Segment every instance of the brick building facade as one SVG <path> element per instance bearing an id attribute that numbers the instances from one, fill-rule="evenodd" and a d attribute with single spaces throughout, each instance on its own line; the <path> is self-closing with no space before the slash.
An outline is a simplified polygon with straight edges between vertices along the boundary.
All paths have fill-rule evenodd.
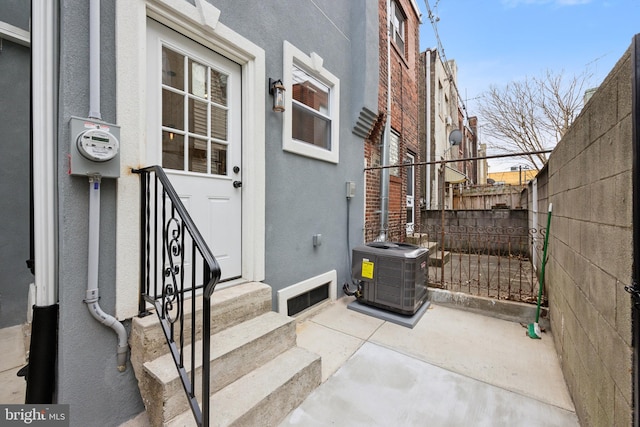
<path id="1" fill-rule="evenodd" d="M 420 161 L 418 131 L 419 100 L 418 95 L 419 63 L 419 35 L 420 13 L 414 0 L 379 0 L 379 72 L 378 119 L 365 143 L 365 166 L 370 167 L 383 166 L 382 147 L 384 142 L 386 125 L 390 122 L 389 141 L 390 145 L 389 165 L 402 164 Z M 415 168 L 405 167 L 389 168 L 388 223 L 386 228 L 381 226 L 381 181 L 385 175 L 381 169 L 368 170 L 366 174 L 365 218 L 366 240 L 371 240 L 381 228 L 392 230 L 391 239 L 401 238 L 404 233 L 396 233 L 406 227 L 407 222 L 419 223 L 419 207 L 417 203 L 411 209 L 411 200 L 420 200 L 420 178 Z M 390 20 L 387 19 L 387 6 L 390 12 Z M 389 80 L 391 90 L 389 95 Z"/>

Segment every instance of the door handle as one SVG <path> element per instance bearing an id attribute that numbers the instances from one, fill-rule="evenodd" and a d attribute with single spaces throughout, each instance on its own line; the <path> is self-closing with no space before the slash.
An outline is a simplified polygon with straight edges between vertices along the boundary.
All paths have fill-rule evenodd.
<path id="1" fill-rule="evenodd" d="M 240 181 L 233 181 L 233 186 L 234 188 L 238 188 L 242 187 L 242 182 Z"/>

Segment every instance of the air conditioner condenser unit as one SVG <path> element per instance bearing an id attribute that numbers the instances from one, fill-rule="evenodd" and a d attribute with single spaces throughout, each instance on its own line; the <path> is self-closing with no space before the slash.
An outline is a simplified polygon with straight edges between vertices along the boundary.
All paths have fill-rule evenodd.
<path id="1" fill-rule="evenodd" d="M 360 285 L 359 301 L 365 304 L 406 315 L 413 315 L 420 308 L 427 298 L 428 258 L 428 249 L 406 243 L 378 242 L 374 242 L 354 248 L 352 252 L 352 279 Z"/>

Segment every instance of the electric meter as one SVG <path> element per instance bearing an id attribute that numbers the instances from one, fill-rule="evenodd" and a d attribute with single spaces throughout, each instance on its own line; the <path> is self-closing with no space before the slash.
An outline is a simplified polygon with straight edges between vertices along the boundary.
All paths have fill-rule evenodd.
<path id="1" fill-rule="evenodd" d="M 119 148 L 119 141 L 112 133 L 99 129 L 90 129 L 81 133 L 77 139 L 77 146 L 79 153 L 89 160 L 99 162 L 107 161 L 112 159 L 117 155 Z"/>
<path id="2" fill-rule="evenodd" d="M 120 174 L 120 127 L 116 125 L 107 123 L 97 119 L 71 117 L 70 124 L 70 156 L 69 174 L 78 176 L 99 175 L 103 178 L 118 178 Z"/>

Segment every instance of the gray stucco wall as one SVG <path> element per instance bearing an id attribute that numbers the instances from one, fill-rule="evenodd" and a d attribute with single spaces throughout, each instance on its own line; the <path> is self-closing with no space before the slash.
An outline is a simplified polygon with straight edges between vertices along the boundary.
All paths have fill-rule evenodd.
<path id="1" fill-rule="evenodd" d="M 377 109 L 377 46 L 369 39 L 364 53 L 362 43 L 352 44 L 353 38 L 364 37 L 364 32 L 377 27 L 377 6 L 363 2 L 328 1 L 300 2 L 231 0 L 210 2 L 221 10 L 220 22 L 264 49 L 266 53 L 266 80 L 283 76 L 283 40 L 287 40 L 307 54 L 315 52 L 324 59 L 324 66 L 341 80 L 340 161 L 338 165 L 283 152 L 282 147 L 282 116 L 271 111 L 271 97 L 267 96 L 265 105 L 266 159 L 266 282 L 277 290 L 333 269 L 338 271 L 338 288 L 349 276 L 347 239 L 352 246 L 362 243 L 363 213 L 363 140 L 351 133 L 358 112 L 363 108 Z M 101 325 L 91 317 L 84 303 L 87 276 L 88 182 L 86 178 L 68 176 L 69 120 L 71 116 L 86 117 L 89 110 L 88 18 L 89 6 L 85 0 L 60 0 L 60 84 L 58 160 L 58 195 L 60 335 L 59 339 L 58 402 L 71 404 L 71 426 L 118 425 L 144 409 L 131 368 L 121 374 L 116 369 L 116 337 L 112 330 Z M 105 312 L 113 314 L 115 301 L 115 268 L 116 186 L 114 180 L 105 179 L 102 184 L 99 270 L 100 304 Z M 115 88 L 114 1 L 102 1 L 101 108 L 103 121 L 115 123 Z M 356 197 L 351 200 L 347 217 L 346 181 L 356 182 Z M 322 234 L 322 245 L 314 249 L 312 242 L 312 234 Z M 360 96 L 354 96 L 351 90 L 370 91 Z M 370 104 L 354 106 L 353 99 Z M 368 67 L 362 65 L 376 59 L 375 63 Z"/>
<path id="2" fill-rule="evenodd" d="M 24 0 L 3 0 L 1 9 L 0 10 L 0 22 L 6 23 L 29 32 L 30 26 L 30 17 L 31 11 L 29 2 L 25 2 Z"/>
<path id="3" fill-rule="evenodd" d="M 2 214 L 0 225 L 0 310 L 0 328 L 21 324 L 26 321 L 28 288 L 34 277 L 27 268 L 26 260 L 30 258 L 29 230 L 30 226 L 29 217 L 30 204 L 29 199 L 30 183 L 29 136 L 30 48 L 4 39 L 0 56 L 0 91 L 3 100 L 0 104 L 0 139 L 2 147 L 0 158 L 0 195 Z M 29 3 L 14 0 L 3 4 L 0 10 L 0 21 L 28 31 L 29 27 Z"/>
<path id="4" fill-rule="evenodd" d="M 632 424 L 632 309 L 631 296 L 623 289 L 632 279 L 632 114 L 631 77 L 632 67 L 629 49 L 601 85 L 551 155 L 548 164 L 548 184 L 541 175 L 538 182 L 540 221 L 546 220 L 546 196 L 553 205 L 546 281 L 552 331 L 566 381 L 582 425 L 589 426 L 628 426 Z"/>
<path id="5" fill-rule="evenodd" d="M 221 10 L 220 21 L 263 48 L 266 54 L 266 79 L 283 77 L 283 40 L 287 40 L 308 55 L 315 51 L 324 61 L 322 66 L 340 79 L 340 164 L 329 163 L 282 151 L 282 115 L 271 111 L 271 97 L 267 96 L 265 129 L 266 135 L 266 283 L 272 286 L 274 294 L 280 289 L 334 269 L 338 270 L 338 289 L 350 276 L 347 241 L 347 221 L 349 221 L 349 240 L 352 247 L 362 242 L 363 216 L 363 168 L 364 163 L 363 140 L 352 133 L 357 115 L 363 107 L 377 112 L 378 59 L 377 28 L 378 23 L 377 6 L 374 2 L 325 0 L 311 2 L 303 1 L 271 1 L 231 0 L 210 2 Z M 356 182 L 356 195 L 350 202 L 348 220 L 345 187 L 347 181 Z M 314 248 L 312 238 L 314 234 L 322 234 L 322 245 Z"/>
<path id="6" fill-rule="evenodd" d="M 30 258 L 29 227 L 29 189 L 30 185 L 29 170 L 29 70 L 30 52 L 29 48 L 4 40 L 0 61 L 0 73 L 3 77 L 0 84 L 0 92 L 5 100 L 12 100 L 11 102 L 3 101 L 0 106 L 0 132 L 2 143 L 2 154 L 0 158 L 0 198 L 2 202 L 3 219 L 0 223 L 0 234 L 2 238 L 0 245 L 0 309 L 0 328 L 20 324 L 26 322 L 28 285 L 33 281 L 33 276 L 27 268 L 26 260 Z"/>
<path id="7" fill-rule="evenodd" d="M 70 134 L 69 121 L 71 116 L 86 117 L 89 112 L 89 39 L 88 32 L 89 2 L 82 0 L 60 0 L 60 87 L 58 133 L 58 185 L 59 323 L 59 334 L 57 402 L 70 404 L 70 421 L 72 426 L 118 425 L 144 409 L 133 372 L 130 367 L 123 373 L 118 372 L 116 366 L 116 334 L 92 318 L 84 302 L 87 282 L 88 215 L 89 182 L 87 178 L 67 175 Z M 100 306 L 107 313 L 115 313 L 115 218 L 116 184 L 114 179 L 104 179 L 101 186 L 100 253 L 99 272 Z M 103 121 L 115 123 L 115 78 L 114 1 L 101 1 L 101 111 Z"/>

